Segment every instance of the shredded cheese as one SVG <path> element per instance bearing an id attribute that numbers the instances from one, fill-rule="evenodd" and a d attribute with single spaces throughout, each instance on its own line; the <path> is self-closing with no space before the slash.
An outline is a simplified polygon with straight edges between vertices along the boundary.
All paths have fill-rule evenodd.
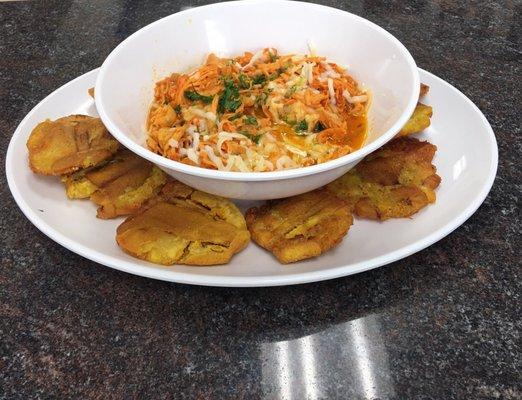
<path id="1" fill-rule="evenodd" d="M 215 164 L 219 171 L 220 170 L 224 170 L 225 168 L 221 159 L 215 155 L 214 151 L 211 146 L 207 145 L 204 147 L 205 151 L 209 157 L 210 160 Z"/>
<path id="2" fill-rule="evenodd" d="M 250 60 L 245 66 L 241 67 L 242 70 L 244 70 L 252 66 L 258 61 L 264 59 L 264 49 L 257 51 L 252 57 Z"/>
<path id="3" fill-rule="evenodd" d="M 285 144 L 285 147 L 292 153 L 296 154 L 300 156 L 305 157 L 307 156 L 307 152 L 296 147 L 292 146 L 288 144 Z"/>
<path id="4" fill-rule="evenodd" d="M 310 38 L 307 42 L 307 44 L 309 51 L 310 56 L 314 57 L 317 55 L 316 46 L 313 40 L 311 39 Z"/>
<path id="5" fill-rule="evenodd" d="M 311 85 L 313 81 L 313 68 L 315 65 L 315 63 L 311 63 L 305 62 L 303 65 L 301 75 L 306 81 L 309 85 Z"/>
<path id="6" fill-rule="evenodd" d="M 289 156 L 286 155 L 279 157 L 276 162 L 276 169 L 280 170 L 288 168 L 294 168 L 296 165 L 294 161 L 289 157 Z"/>
<path id="7" fill-rule="evenodd" d="M 187 148 L 187 157 L 196 164 L 198 165 L 200 164 L 198 155 L 193 148 L 189 148 L 188 150 Z"/>
<path id="8" fill-rule="evenodd" d="M 217 119 L 216 115 L 212 112 L 203 110 L 195 107 L 190 107 L 188 111 L 195 115 L 206 119 L 211 121 L 215 123 Z"/>
<path id="9" fill-rule="evenodd" d="M 200 141 L 199 134 L 196 127 L 194 125 L 190 125 L 187 129 L 187 133 L 191 136 L 192 141 L 191 148 L 195 150 L 195 151 L 198 149 Z"/>
<path id="10" fill-rule="evenodd" d="M 241 172 L 249 172 L 249 169 L 242 158 L 238 155 L 237 156 L 236 154 L 234 163 Z"/>
<path id="11" fill-rule="evenodd" d="M 347 102 L 352 104 L 363 103 L 367 101 L 368 101 L 368 96 L 366 95 L 351 96 L 349 92 L 346 90 L 344 90 L 342 94 L 345 99 Z"/>
<path id="12" fill-rule="evenodd" d="M 250 140 L 244 135 L 237 133 L 222 131 L 218 133 L 218 135 L 217 148 L 220 153 L 222 157 L 226 158 L 227 154 L 222 150 L 222 146 L 225 141 L 236 139 L 245 139 Z"/>
<path id="13" fill-rule="evenodd" d="M 336 105 L 335 92 L 332 78 L 328 78 L 327 82 L 330 100 L 330 102 L 332 105 Z"/>

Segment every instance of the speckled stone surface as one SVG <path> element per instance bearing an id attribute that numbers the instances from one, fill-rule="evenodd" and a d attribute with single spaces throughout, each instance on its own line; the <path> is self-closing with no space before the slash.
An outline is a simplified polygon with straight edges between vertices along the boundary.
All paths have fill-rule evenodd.
<path id="1" fill-rule="evenodd" d="M 520 315 L 520 186 L 521 126 L 520 113 L 521 61 L 520 28 L 522 5 L 519 1 L 341 1 L 323 2 L 359 14 L 383 26 L 404 42 L 420 65 L 461 89 L 482 109 L 496 132 L 500 153 L 499 173 L 489 197 L 476 214 L 454 233 L 429 248 L 384 268 L 338 280 L 284 288 L 250 289 L 203 288 L 154 281 L 114 271 L 69 252 L 40 233 L 20 212 L 9 193 L 4 174 L 0 174 L 0 399 L 61 398 L 312 399 L 438 399 L 521 398 Z M 23 116 L 48 93 L 75 77 L 100 65 L 113 47 L 138 28 L 187 6 L 205 3 L 125 1 L 91 1 L 0 2 L 0 160 L 3 166 L 9 139 Z"/>

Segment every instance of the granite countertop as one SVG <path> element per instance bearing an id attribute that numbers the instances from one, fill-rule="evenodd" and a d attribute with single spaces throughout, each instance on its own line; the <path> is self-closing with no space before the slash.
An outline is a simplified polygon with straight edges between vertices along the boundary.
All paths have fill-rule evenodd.
<path id="1" fill-rule="evenodd" d="M 425 250 L 386 267 L 349 277 L 313 284 L 276 288 L 238 289 L 196 287 L 150 280 L 112 270 L 74 254 L 45 237 L 21 214 L 9 192 L 4 174 L 0 174 L 0 399 L 61 398 L 313 399 L 318 398 L 361 399 L 386 399 L 521 398 L 520 315 L 520 172 L 521 128 L 520 111 L 521 66 L 520 23 L 522 4 L 516 1 L 454 1 L 448 0 L 386 1 L 365 0 L 348 2 L 334 0 L 321 2 L 350 11 L 372 20 L 392 32 L 410 49 L 419 66 L 447 80 L 468 95 L 488 117 L 497 137 L 501 157 L 494 187 L 482 207 L 456 232 Z M 206 3 L 198 0 L 189 4 L 177 1 L 78 1 L 0 2 L 0 161 L 3 166 L 9 139 L 24 115 L 48 93 L 79 75 L 99 66 L 114 46 L 142 26 L 185 7 Z"/>

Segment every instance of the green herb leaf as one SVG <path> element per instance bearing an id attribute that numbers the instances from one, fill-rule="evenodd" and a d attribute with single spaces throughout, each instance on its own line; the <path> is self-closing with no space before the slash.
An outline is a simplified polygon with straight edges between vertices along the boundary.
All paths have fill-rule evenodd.
<path id="1" fill-rule="evenodd" d="M 255 136 L 254 135 L 252 139 L 255 144 L 259 144 L 260 139 L 261 141 L 262 135 L 263 134 L 259 134 Z"/>
<path id="2" fill-rule="evenodd" d="M 253 84 L 263 84 L 265 83 L 267 79 L 265 75 L 264 74 L 260 74 L 255 76 L 254 76 L 252 80 Z"/>
<path id="3" fill-rule="evenodd" d="M 241 101 L 239 95 L 239 90 L 233 80 L 229 78 L 224 78 L 224 82 L 225 88 L 219 99 L 218 108 L 219 113 L 230 112 L 235 112 L 237 108 L 241 105 Z"/>
<path id="4" fill-rule="evenodd" d="M 250 115 L 246 115 L 244 119 L 244 123 L 250 125 L 258 125 L 258 121 L 257 120 L 254 116 Z"/>
<path id="5" fill-rule="evenodd" d="M 241 114 L 236 114 L 232 116 L 229 119 L 229 121 L 232 121 L 237 119 L 241 117 Z"/>
<path id="6" fill-rule="evenodd" d="M 206 104 L 210 104 L 213 100 L 213 96 L 208 96 L 202 95 L 196 92 L 197 91 L 186 90 L 184 93 L 185 98 L 191 101 L 201 101 Z"/>
<path id="7" fill-rule="evenodd" d="M 279 58 L 275 53 L 269 52 L 269 57 L 271 62 L 274 62 Z"/>
<path id="8" fill-rule="evenodd" d="M 307 120 L 301 120 L 301 121 L 297 123 L 294 127 L 294 129 L 296 132 L 300 132 L 307 131 L 308 129 L 308 125 L 306 121 Z"/>
<path id="9" fill-rule="evenodd" d="M 179 104 L 174 107 L 174 112 L 175 110 L 176 114 L 181 115 L 182 110 L 180 105 Z"/>
<path id="10" fill-rule="evenodd" d="M 252 82 L 250 78 L 248 76 L 244 74 L 240 74 L 238 80 L 239 78 L 239 87 L 242 89 L 247 89 L 251 88 Z"/>
<path id="11" fill-rule="evenodd" d="M 319 132 L 323 131 L 326 127 L 319 121 L 315 124 L 314 130 L 313 128 L 313 132 Z"/>
<path id="12" fill-rule="evenodd" d="M 261 94 L 257 96 L 255 100 L 255 104 L 260 107 L 261 106 L 265 104 L 268 98 L 268 93 L 266 92 L 262 92 Z"/>
<path id="13" fill-rule="evenodd" d="M 243 131 L 239 132 L 239 133 L 247 137 L 253 142 L 256 144 L 258 144 L 262 136 L 262 134 L 256 134 L 258 135 L 251 134 L 247 132 Z"/>

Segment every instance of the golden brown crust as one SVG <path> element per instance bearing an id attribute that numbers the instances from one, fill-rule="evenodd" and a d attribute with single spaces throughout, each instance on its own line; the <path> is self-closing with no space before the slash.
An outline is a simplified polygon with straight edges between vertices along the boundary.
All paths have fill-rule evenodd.
<path id="1" fill-rule="evenodd" d="M 420 86 L 420 92 L 419 97 L 422 97 L 429 93 L 430 88 L 429 86 L 423 83 L 421 83 Z"/>
<path id="2" fill-rule="evenodd" d="M 363 218 L 383 220 L 394 218 L 409 217 L 437 199 L 434 191 L 440 183 L 440 178 L 436 173 L 436 167 L 431 163 L 436 151 L 436 146 L 413 138 L 405 137 L 393 140 L 382 148 L 368 156 L 352 170 L 326 187 L 348 202 L 356 215 Z"/>
<path id="3" fill-rule="evenodd" d="M 431 123 L 431 118 L 433 114 L 433 110 L 431 106 L 425 105 L 419 102 L 416 107 L 412 115 L 405 125 L 397 135 L 397 137 L 406 136 L 421 132 L 429 127 Z"/>
<path id="4" fill-rule="evenodd" d="M 429 93 L 430 87 L 422 82 L 420 85 L 419 100 L 413 113 L 405 125 L 401 130 L 396 136 L 397 137 L 405 136 L 414 134 L 422 131 L 430 126 L 431 120 L 433 113 L 432 107 L 421 103 L 420 99 Z"/>
<path id="5" fill-rule="evenodd" d="M 90 198 L 98 206 L 97 217 L 104 219 L 114 218 L 118 216 L 131 214 L 139 210 L 145 203 L 158 194 L 167 180 L 167 175 L 155 166 L 126 149 L 119 152 L 109 161 L 99 167 L 82 170 L 67 176 L 62 177 L 69 198 Z"/>
<path id="6" fill-rule="evenodd" d="M 262 247 L 270 251 L 283 263 L 289 263 L 317 256 L 339 244 L 353 222 L 352 216 L 347 203 L 325 190 L 316 190 L 311 192 L 267 204 L 259 208 L 255 207 L 248 210 L 246 214 L 246 221 L 253 240 Z"/>
<path id="7" fill-rule="evenodd" d="M 116 238 L 118 244 L 128 253 L 138 258 L 165 265 L 179 264 L 194 265 L 214 265 L 228 263 L 233 255 L 242 250 L 248 244 L 250 237 L 243 216 L 234 204 L 225 199 L 195 190 L 177 181 L 170 181 L 163 188 L 160 194 L 147 203 L 139 212 L 128 218 L 118 227 Z"/>
<path id="8" fill-rule="evenodd" d="M 60 175 L 74 172 L 80 169 L 95 166 L 109 159 L 119 149 L 119 144 L 109 133 L 99 118 L 82 115 L 73 115 L 61 118 L 54 121 L 48 120 L 42 122 L 34 128 L 27 142 L 27 146 L 29 153 L 29 164 L 33 172 L 48 175 Z"/>
<path id="9" fill-rule="evenodd" d="M 148 208 L 159 202 L 166 202 L 186 207 L 193 207 L 205 211 L 214 218 L 226 221 L 239 229 L 246 229 L 246 225 L 245 220 L 241 212 L 234 203 L 227 199 L 222 197 L 197 190 L 179 181 L 171 179 L 163 186 L 159 195 L 151 199 L 143 205 L 143 209 Z"/>

